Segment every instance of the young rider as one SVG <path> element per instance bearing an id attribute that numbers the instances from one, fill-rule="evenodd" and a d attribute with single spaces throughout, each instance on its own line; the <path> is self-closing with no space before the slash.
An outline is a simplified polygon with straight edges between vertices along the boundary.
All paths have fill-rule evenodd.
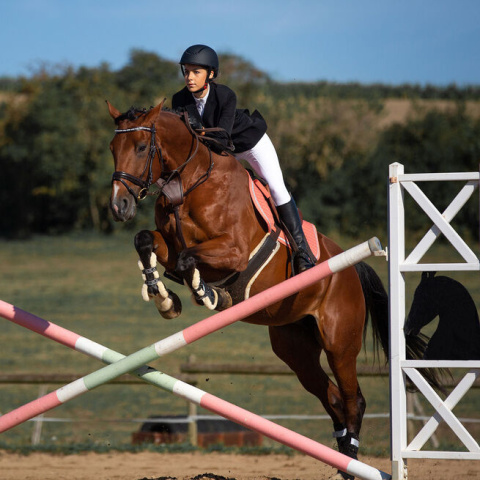
<path id="1" fill-rule="evenodd" d="M 206 128 L 220 127 L 226 131 L 213 134 L 218 141 L 227 146 L 230 136 L 234 149 L 233 153 L 237 159 L 245 159 L 256 173 L 267 181 L 279 215 L 300 250 L 294 257 L 294 267 L 296 274 L 314 266 L 307 252 L 306 241 L 301 224 L 301 220 L 295 203 L 285 186 L 282 173 L 274 146 L 266 133 L 267 126 L 265 121 L 257 110 L 251 116 L 248 111 L 236 109 L 236 95 L 229 87 L 211 82 L 217 77 L 219 69 L 218 56 L 212 48 L 204 45 L 193 45 L 183 52 L 180 63 L 186 86 L 172 97 L 172 109 L 184 108 Z"/>

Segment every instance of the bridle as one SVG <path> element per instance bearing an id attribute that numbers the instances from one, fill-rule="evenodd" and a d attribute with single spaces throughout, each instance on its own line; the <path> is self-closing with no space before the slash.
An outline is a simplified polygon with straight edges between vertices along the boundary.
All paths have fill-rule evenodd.
<path id="1" fill-rule="evenodd" d="M 172 171 L 167 171 L 161 148 L 157 145 L 155 123 L 151 127 L 141 126 L 124 129 L 115 129 L 115 134 L 119 134 L 140 131 L 147 131 L 151 134 L 149 150 L 147 160 L 144 168 L 139 178 L 123 171 L 115 171 L 112 176 L 112 183 L 117 180 L 124 185 L 127 190 L 133 197 L 137 203 L 148 195 L 158 195 L 164 193 L 164 189 L 174 180 L 180 183 L 181 189 L 181 179 L 180 174 L 190 161 L 196 156 L 199 146 L 199 136 L 192 128 L 188 119 L 187 113 L 185 111 L 185 123 L 195 139 L 195 146 L 194 150 L 184 163 Z M 182 199 L 201 184 L 208 179 L 213 168 L 214 164 L 210 148 L 209 151 L 210 164 L 207 170 L 186 192 L 182 193 Z M 157 154 L 161 167 L 161 177 L 155 182 L 160 189 L 150 193 L 149 189 L 153 183 L 153 162 Z M 137 195 L 125 181 L 126 180 L 142 188 Z M 142 179 L 147 172 L 147 176 L 146 181 Z"/>
<path id="2" fill-rule="evenodd" d="M 125 129 L 115 129 L 115 134 L 132 132 L 137 131 L 147 131 L 151 133 L 149 152 L 145 166 L 140 176 L 140 178 L 123 171 L 115 171 L 112 176 L 112 183 L 117 180 L 124 185 L 127 190 L 134 198 L 136 203 L 140 200 L 144 199 L 147 195 L 153 179 L 153 161 L 157 153 L 162 167 L 162 172 L 164 169 L 164 161 L 161 150 L 156 143 L 156 131 L 155 126 L 153 123 L 151 128 L 142 126 Z M 142 188 L 137 195 L 125 181 L 126 180 Z M 142 181 L 142 178 L 148 170 L 147 179 Z"/>
<path id="3" fill-rule="evenodd" d="M 141 126 L 125 129 L 116 129 L 114 134 L 119 134 L 140 131 L 148 131 L 151 135 L 149 152 L 146 163 L 140 178 L 123 171 L 115 171 L 112 176 L 112 182 L 117 181 L 121 182 L 133 197 L 137 203 L 148 195 L 164 195 L 171 207 L 174 214 L 177 227 L 177 235 L 184 250 L 187 248 L 185 238 L 183 233 L 179 211 L 179 207 L 183 204 L 184 198 L 192 191 L 208 179 L 213 168 L 214 164 L 210 148 L 208 148 L 209 156 L 209 166 L 205 172 L 195 181 L 193 185 L 184 192 L 181 177 L 181 173 L 186 166 L 197 154 L 200 142 L 198 134 L 193 130 L 188 119 L 188 115 L 185 111 L 184 116 L 184 120 L 190 132 L 195 140 L 195 148 L 187 160 L 174 170 L 167 171 L 161 148 L 157 145 L 155 123 L 150 127 Z M 157 191 L 150 193 L 149 189 L 153 182 L 153 162 L 157 154 L 161 167 L 161 174 L 159 178 L 155 183 L 159 188 Z M 137 195 L 125 181 L 126 180 L 142 188 Z M 148 171 L 146 180 L 141 179 Z"/>

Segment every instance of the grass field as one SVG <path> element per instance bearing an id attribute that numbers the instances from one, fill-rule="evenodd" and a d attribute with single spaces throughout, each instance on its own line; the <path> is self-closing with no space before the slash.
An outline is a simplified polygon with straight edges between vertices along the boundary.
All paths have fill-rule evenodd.
<path id="1" fill-rule="evenodd" d="M 140 295 L 142 282 L 133 245 L 133 234 L 122 232 L 108 237 L 86 234 L 57 237 L 37 237 L 28 241 L 0 242 L 0 299 L 6 301 L 115 350 L 128 354 L 176 332 L 208 315 L 207 310 L 192 305 L 187 291 L 178 285 L 170 285 L 181 297 L 185 310 L 180 318 L 168 321 L 161 318 L 152 304 L 144 302 Z M 41 440 L 44 446 L 81 445 L 102 448 L 124 448 L 130 445 L 132 432 L 139 429 L 141 423 L 132 423 L 131 419 L 142 419 L 152 415 L 178 415 L 187 413 L 186 402 L 148 385 L 106 385 L 80 397 L 46 414 L 59 421 L 44 423 Z M 259 414 L 325 414 L 319 402 L 303 390 L 294 377 L 213 375 L 198 378 L 198 387 Z M 4 320 L 0 320 L 3 328 L 0 343 L 1 373 L 74 373 L 79 377 L 102 367 L 100 363 Z M 191 354 L 204 363 L 281 363 L 270 350 L 267 328 L 238 323 L 152 363 L 155 368 L 174 376 L 178 375 L 180 366 Z M 362 432 L 362 452 L 389 455 L 389 420 L 366 418 Z M 361 378 L 361 386 L 367 401 L 367 414 L 389 412 L 389 387 L 387 378 Z M 5 413 L 38 397 L 39 386 L 0 385 L 0 412 Z M 330 421 L 302 421 L 283 420 L 277 422 L 328 445 L 333 445 Z M 33 424 L 29 422 L 2 434 L 0 438 L 0 447 L 18 449 L 30 444 Z M 477 390 L 468 394 L 455 411 L 459 416 L 479 418 L 480 398 Z M 465 284 L 478 304 L 480 293 L 478 273 L 450 274 Z M 387 261 L 373 258 L 368 261 L 379 273 L 387 286 Z M 449 255 L 447 246 L 441 244 L 432 255 L 443 259 Z M 359 362 L 368 363 L 372 357 L 370 341 L 365 352 L 360 355 Z M 367 239 L 340 240 L 341 247 L 348 248 Z M 447 429 L 440 435 L 443 444 L 450 444 L 452 438 Z M 478 423 L 468 429 L 477 440 L 480 435 Z M 410 274 L 418 277 L 410 282 L 408 299 L 419 279 L 419 274 Z M 56 389 L 59 385 L 48 385 L 48 392 Z M 266 440 L 265 446 L 273 445 Z"/>

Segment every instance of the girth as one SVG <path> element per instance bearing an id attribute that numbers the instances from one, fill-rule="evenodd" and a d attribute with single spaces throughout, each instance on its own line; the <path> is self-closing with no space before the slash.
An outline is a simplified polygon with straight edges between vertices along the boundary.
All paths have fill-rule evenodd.
<path id="1" fill-rule="evenodd" d="M 256 248 L 248 261 L 247 268 L 240 272 L 235 272 L 223 279 L 215 282 L 208 282 L 209 286 L 225 289 L 230 295 L 234 305 L 239 303 L 248 298 L 251 286 L 261 271 L 271 260 L 279 247 L 278 238 L 281 231 L 277 225 L 276 228 L 265 236 Z M 183 285 L 183 279 L 172 272 L 164 270 L 164 277 Z"/>
<path id="2" fill-rule="evenodd" d="M 217 282 L 208 283 L 209 285 L 225 289 L 230 295 L 232 299 L 233 305 L 237 304 L 249 298 L 249 292 L 251 286 L 261 271 L 270 261 L 278 249 L 279 245 L 277 240 L 281 230 L 277 225 L 276 229 L 265 236 L 257 247 L 255 252 L 250 258 L 246 269 L 240 272 L 236 272 L 228 277 Z"/>

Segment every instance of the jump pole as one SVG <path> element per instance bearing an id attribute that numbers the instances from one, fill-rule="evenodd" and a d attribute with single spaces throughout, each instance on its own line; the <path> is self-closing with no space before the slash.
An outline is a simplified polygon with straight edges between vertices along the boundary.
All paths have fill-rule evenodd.
<path id="1" fill-rule="evenodd" d="M 329 448 L 323 445 L 269 421 L 177 379 L 145 365 L 131 373 L 145 381 L 168 392 L 176 395 L 235 422 L 240 423 L 248 428 L 256 430 L 273 439 L 287 445 L 286 439 L 291 439 L 288 445 L 330 465 L 360 478 L 371 479 L 391 479 L 391 476 Z M 124 355 L 57 325 L 0 300 L 0 315 L 6 319 L 75 350 L 106 363 L 112 363 L 125 357 Z M 305 449 L 299 450 L 302 445 L 306 445 Z"/>
<path id="2" fill-rule="evenodd" d="M 116 362 L 59 389 L 41 398 L 0 417 L 0 432 L 5 431 L 39 414 L 51 409 L 125 373 L 131 372 L 148 382 L 244 426 L 257 431 L 270 438 L 311 456 L 340 470 L 367 480 L 376 480 L 391 479 L 390 475 L 344 455 L 321 444 L 278 425 L 250 412 L 142 364 L 141 358 L 148 357 L 150 361 L 234 322 L 244 317 L 221 319 L 222 325 L 218 327 L 214 321 L 210 330 L 201 335 L 197 333 L 191 336 L 192 340 L 172 349 L 171 342 L 166 344 L 168 349 L 159 349 L 162 354 L 158 354 L 155 347 L 163 341 L 158 342 L 127 357 L 88 339 L 10 305 L 0 300 L 0 315 L 5 318 L 83 353 L 106 362 Z M 373 254 L 382 252 L 378 239 L 374 238 L 326 261 L 310 270 L 284 282 L 288 282 L 320 268 L 323 264 L 328 264 L 316 276 L 309 275 L 297 290 L 297 285 L 282 290 L 284 294 L 280 298 L 275 292 L 258 308 L 243 316 L 249 315 L 330 275 L 356 263 Z M 206 322 L 226 312 L 221 312 L 198 323 Z M 258 295 L 262 295 L 279 286 L 278 285 Z"/>

